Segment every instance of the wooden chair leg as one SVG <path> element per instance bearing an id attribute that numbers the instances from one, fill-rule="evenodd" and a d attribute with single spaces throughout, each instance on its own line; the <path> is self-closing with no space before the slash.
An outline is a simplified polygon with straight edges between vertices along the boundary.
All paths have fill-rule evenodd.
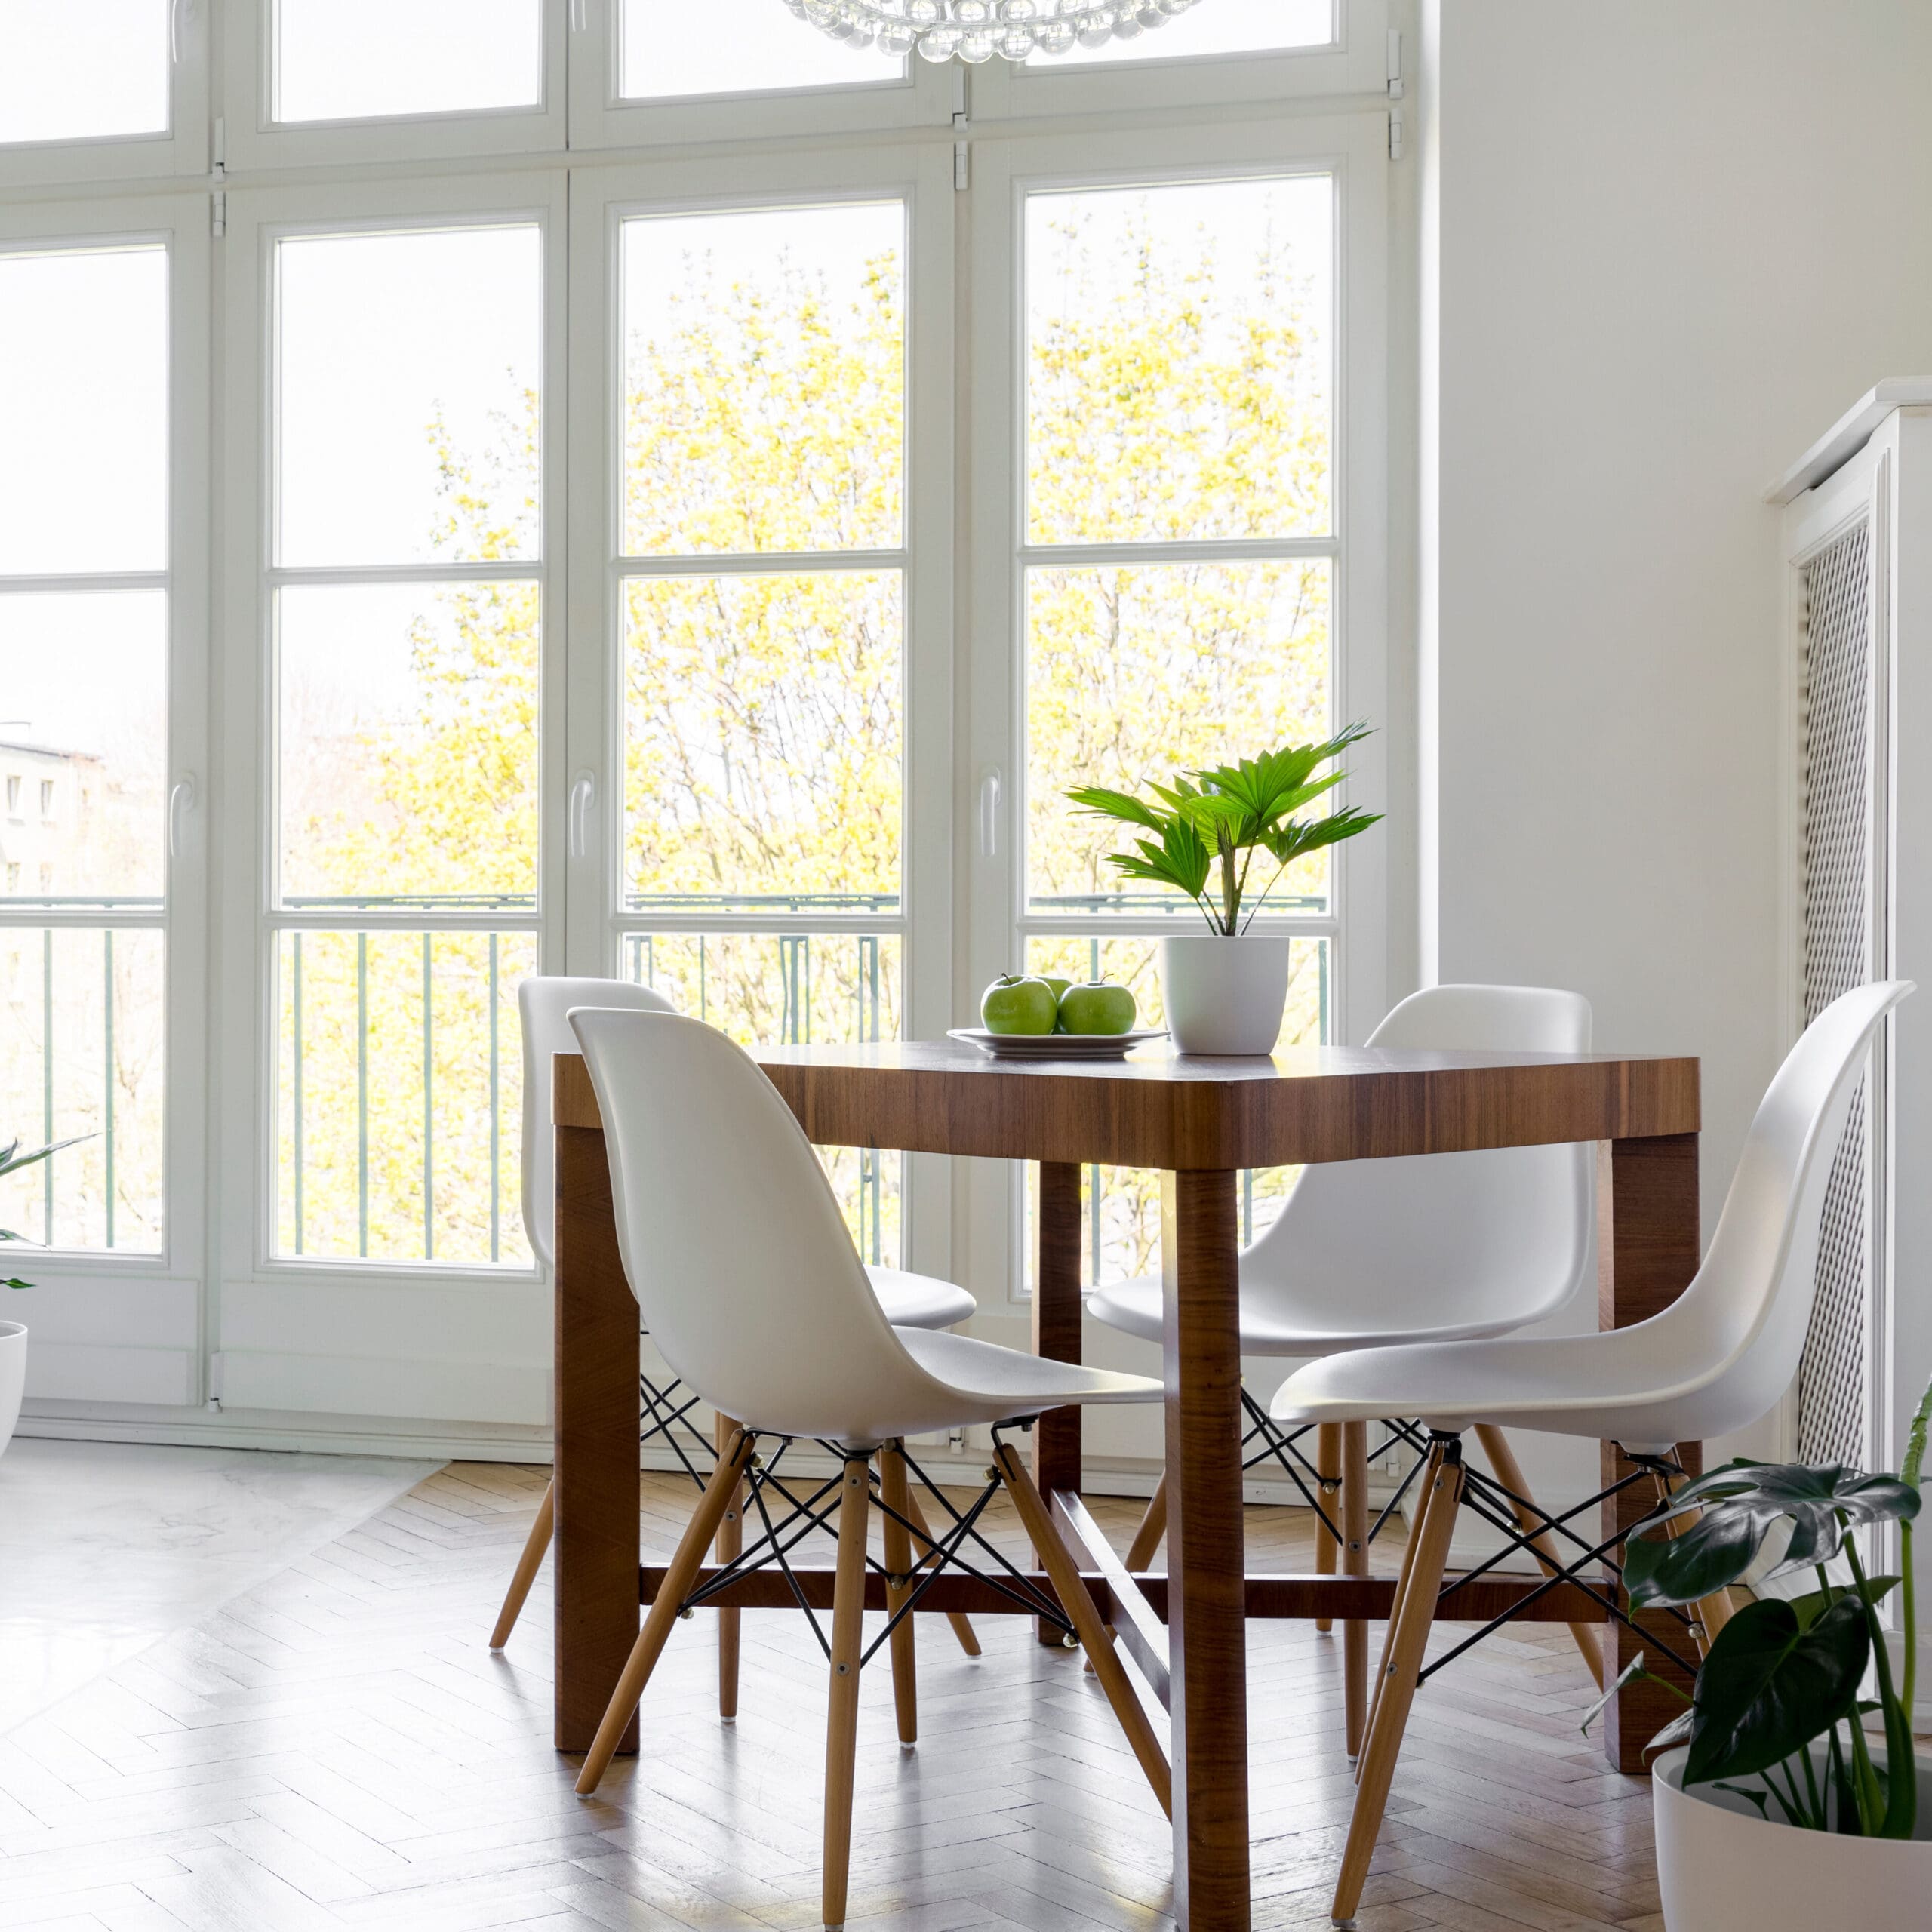
<path id="1" fill-rule="evenodd" d="M 1156 1479 L 1156 1484 L 1131 1541 L 1125 1561 L 1127 1570 L 1136 1574 L 1148 1571 L 1165 1534 L 1168 1507 L 1165 1472 L 1164 1469 Z M 1095 1667 L 1090 1656 L 1083 1666 L 1086 1674 L 1093 1674 Z M 1104 1626 L 1109 1644 L 1115 1639 L 1112 1626 Z"/>
<path id="2" fill-rule="evenodd" d="M 1697 1620 L 1692 1627 L 1692 1636 L 1701 1658 L 1706 1655 L 1712 1643 L 1735 1612 L 1737 1604 L 1730 1589 L 1727 1588 L 1696 1601 Z M 1674 1539 L 1684 1534 L 1701 1518 L 1701 1510 L 1694 1510 L 1672 1520 L 1663 1531 L 1667 1538 Z M 1662 1475 L 1654 1475 L 1651 1483 L 1660 1506 L 1668 1501 L 1675 1487 Z"/>
<path id="3" fill-rule="evenodd" d="M 1340 1425 L 1320 1424 L 1317 1429 L 1316 1467 L 1321 1480 L 1321 1492 L 1324 1512 L 1338 1512 L 1340 1503 L 1341 1453 Z M 1325 1520 L 1318 1518 L 1315 1530 L 1315 1567 L 1318 1575 L 1331 1577 L 1335 1573 L 1340 1545 Z M 1315 1620 L 1316 1634 L 1325 1635 L 1332 1632 L 1333 1619 L 1324 1616 Z"/>
<path id="4" fill-rule="evenodd" d="M 580 1795 L 594 1793 L 611 1760 L 702 1564 L 752 1452 L 753 1438 L 741 1429 L 724 1452 L 690 1521 L 614 1690 L 574 1787 Z"/>
<path id="5" fill-rule="evenodd" d="M 1526 1479 L 1504 1430 L 1499 1426 L 1478 1424 L 1474 1432 L 1497 1481 L 1516 1497 L 1533 1502 Z M 1593 1623 L 1572 1623 L 1567 1627 L 1599 1690 L 1605 1687 L 1607 1668 L 1602 1640 L 1607 1626 Z M 1561 1565 L 1561 1553 L 1547 1531 L 1537 1534 L 1532 1540 L 1531 1549 L 1545 1577 L 1555 1576 Z M 1535 1518 L 1513 1503 L 1509 1510 L 1520 1531 L 1527 1534 Z"/>
<path id="6" fill-rule="evenodd" d="M 1343 1546 L 1340 1553 L 1343 1574 L 1350 1576 L 1366 1576 L 1368 1569 L 1367 1425 L 1363 1422 L 1339 1425 L 1341 1474 L 1340 1500 Z M 1360 1758 L 1367 1712 L 1368 1625 L 1357 1618 L 1343 1621 L 1346 1749 L 1351 1760 Z"/>
<path id="7" fill-rule="evenodd" d="M 841 1925 L 845 1919 L 848 1883 L 869 1503 L 869 1481 L 866 1460 L 855 1458 L 845 1463 L 838 1524 L 838 1547 L 831 1651 L 823 1819 L 822 1917 L 827 1927 Z"/>
<path id="8" fill-rule="evenodd" d="M 1396 1631 L 1401 1621 L 1421 1544 L 1421 1534 L 1426 1515 L 1426 1506 L 1438 1454 L 1432 1451 L 1429 1460 L 1432 1467 L 1425 1470 L 1417 1497 L 1414 1521 L 1407 1535 L 1377 1670 L 1371 1684 L 1370 1703 L 1364 1733 L 1364 1738 L 1373 1734 L 1383 1700 L 1383 1687 L 1387 1683 Z M 1355 1774 L 1359 1780 L 1361 1762 L 1358 1755 Z"/>
<path id="9" fill-rule="evenodd" d="M 970 1658 L 980 1656 L 981 1648 L 971 1621 L 964 1613 L 948 1612 L 946 1619 L 963 1652 Z M 908 1486 L 906 1511 L 923 1542 L 922 1556 L 929 1553 L 937 1546 L 915 1493 Z"/>
<path id="10" fill-rule="evenodd" d="M 1010 1444 L 1001 1444 L 995 1451 L 995 1461 L 1029 1537 L 1133 1750 L 1164 1811 L 1172 1817 L 1171 1774 L 1169 1761 L 1069 1551 L 1024 1463 Z"/>
<path id="11" fill-rule="evenodd" d="M 735 1721 L 738 1709 L 742 1611 L 735 1607 L 721 1607 L 717 1612 L 719 1712 L 722 1721 Z M 734 1487 L 719 1527 L 715 1547 L 715 1561 L 722 1567 L 742 1555 L 744 1488 L 742 1481 Z M 721 1414 L 715 1417 L 714 1439 L 721 1458 L 740 1425 Z"/>
<path id="12" fill-rule="evenodd" d="M 554 1478 L 546 1485 L 536 1518 L 520 1555 L 489 1642 L 491 1651 L 501 1651 L 509 1641 L 551 1541 L 554 1527 L 555 1488 Z"/>
<path id="13" fill-rule="evenodd" d="M 912 1594 L 912 1546 L 908 1527 L 909 1488 L 901 1444 L 889 1442 L 879 1452 L 884 1561 L 889 1577 L 903 1580 L 888 1583 L 887 1606 L 888 1616 L 894 1614 Z M 906 1747 L 916 1743 L 918 1734 L 915 1617 L 909 1615 L 894 1629 L 888 1641 L 900 1741 Z"/>
<path id="14" fill-rule="evenodd" d="M 1357 1797 L 1331 1909 L 1331 1918 L 1337 1926 L 1353 1924 L 1383 1820 L 1425 1651 L 1459 1510 L 1464 1473 L 1460 1458 L 1450 1461 L 1439 1449 L 1432 1457 L 1425 1509 L 1418 1529 L 1417 1556 L 1399 1617 L 1393 1627 L 1383 1692 L 1362 1752 Z"/>
<path id="15" fill-rule="evenodd" d="M 1167 1526 L 1168 1497 L 1164 1469 L 1156 1479 L 1156 1484 L 1131 1543 L 1125 1563 L 1130 1572 L 1137 1574 L 1148 1571 L 1164 1537 Z"/>

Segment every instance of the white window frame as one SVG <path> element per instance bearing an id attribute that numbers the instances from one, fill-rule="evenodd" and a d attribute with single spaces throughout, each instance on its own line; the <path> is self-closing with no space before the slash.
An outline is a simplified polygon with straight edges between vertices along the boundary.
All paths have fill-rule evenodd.
<path id="1" fill-rule="evenodd" d="M 577 22 L 571 35 L 570 143 L 572 151 L 745 140 L 749 118 L 755 139 L 832 137 L 944 125 L 965 106 L 960 69 L 909 58 L 897 77 L 877 52 L 851 51 L 854 80 L 850 86 L 824 85 L 792 91 L 759 90 L 640 99 L 620 96 L 620 0 L 577 0 Z M 780 0 L 767 0 L 776 24 L 796 32 Z"/>
<path id="2" fill-rule="evenodd" d="M 955 199 L 949 153 L 930 146 L 912 150 L 823 151 L 771 159 L 579 168 L 572 177 L 571 654 L 568 759 L 572 782 L 590 779 L 595 801 L 583 848 L 570 860 L 570 971 L 593 974 L 618 974 L 626 933 L 874 932 L 900 938 L 906 1036 L 935 1038 L 951 1023 L 952 951 L 953 303 Z M 627 217 L 878 199 L 903 197 L 907 219 L 904 544 L 891 551 L 700 555 L 621 561 L 621 340 L 617 248 Z M 621 861 L 625 723 L 622 686 L 623 584 L 629 578 L 822 567 L 869 561 L 904 572 L 903 804 L 899 912 L 889 915 L 630 912 L 625 908 Z M 942 1273 L 950 1263 L 950 1193 L 943 1160 L 906 1155 L 903 1208 L 905 1266 Z"/>
<path id="3" fill-rule="evenodd" d="M 284 235 L 440 229 L 498 220 L 540 223 L 543 233 L 542 555 L 498 573 L 539 583 L 543 616 L 543 715 L 556 718 L 562 703 L 564 607 L 566 195 L 559 170 L 346 186 L 266 188 L 229 194 L 224 279 L 226 337 L 223 617 L 226 854 L 222 972 L 232 1023 L 221 1041 L 222 1171 L 232 1180 L 223 1219 L 221 1326 L 226 1399 L 248 1406 L 540 1424 L 546 1413 L 549 1300 L 540 1275 L 532 1268 L 287 1256 L 275 1254 L 278 991 L 275 964 L 278 934 L 290 929 L 529 930 L 537 935 L 542 970 L 555 971 L 561 955 L 561 782 L 554 752 L 540 763 L 542 830 L 538 907 L 535 913 L 293 912 L 276 906 L 275 702 L 269 648 L 273 586 L 286 582 L 413 580 L 466 574 L 447 565 L 272 570 L 274 245 Z M 318 1352 L 316 1337 L 336 1336 L 334 1347 Z"/>
<path id="4" fill-rule="evenodd" d="M 205 1143 L 208 909 L 205 800 L 209 752 L 205 700 L 209 617 L 208 220 L 204 195 L 155 195 L 132 202 L 49 202 L 0 207 L 0 254 L 160 240 L 169 248 L 168 558 L 160 571 L 7 577 L 0 598 L 29 590 L 162 589 L 168 598 L 168 720 L 162 838 L 175 832 L 166 863 L 164 908 L 155 915 L 0 910 L 0 923 L 17 926 L 159 930 L 165 947 L 164 1238 L 158 1255 L 72 1250 L 34 1251 L 31 1274 L 40 1287 L 8 1300 L 35 1335 L 29 1387 L 32 1395 L 183 1404 L 200 1401 L 204 1339 L 200 1287 L 205 1253 L 205 1174 L 194 1152 Z"/>
<path id="5" fill-rule="evenodd" d="M 1338 95 L 1385 94 L 1389 82 L 1389 0 L 1334 0 L 1334 38 L 1324 45 L 1266 51 L 1085 62 L 1070 66 L 1045 59 L 1020 66 L 996 59 L 973 71 L 973 116 L 975 121 L 1020 120 L 1037 122 L 1100 111 L 1171 112 L 1176 109 L 1241 103 L 1291 112 L 1297 102 L 1322 101 Z"/>
<path id="6" fill-rule="evenodd" d="M 91 135 L 53 141 L 0 143 L 0 189 L 137 181 L 205 174 L 209 165 L 209 29 L 206 0 L 170 0 L 171 66 L 168 128 L 153 133 L 103 136 Z"/>
<path id="7" fill-rule="evenodd" d="M 512 163 L 517 156 L 564 149 L 567 123 L 567 23 L 569 0 L 542 0 L 543 80 L 537 105 L 284 124 L 273 119 L 271 14 L 275 0 L 220 0 L 225 13 L 223 38 L 227 96 L 223 122 L 223 158 L 229 167 L 246 169 L 407 163 L 451 158 L 495 157 Z"/>
<path id="8" fill-rule="evenodd" d="M 1158 915 L 1038 915 L 1026 904 L 1026 577 L 1031 564 L 1329 555 L 1335 558 L 1331 627 L 1335 718 L 1367 718 L 1377 728 L 1352 754 L 1343 801 L 1380 807 L 1388 798 L 1387 573 L 1389 570 L 1386 115 L 1372 112 L 983 141 L 974 149 L 977 209 L 971 267 L 974 466 L 971 714 L 964 770 L 997 781 L 996 834 L 970 872 L 969 983 L 980 986 L 1014 966 L 1032 937 L 1146 937 L 1185 929 Z M 1026 198 L 1032 191 L 1284 174 L 1331 173 L 1337 186 L 1333 529 L 1321 540 L 1030 546 L 1023 527 L 1026 417 L 1023 258 Z M 1388 842 L 1374 835 L 1334 849 L 1330 909 L 1321 915 L 1263 915 L 1257 930 L 1327 939 L 1332 949 L 1331 1032 L 1339 1043 L 1357 1039 L 1387 1007 Z M 975 1225 L 1008 1224 L 1004 1239 L 990 1241 L 1017 1297 L 1027 1280 L 1016 1180 L 983 1175 L 975 1188 Z M 990 1278 L 972 1284 L 983 1294 L 995 1290 Z"/>

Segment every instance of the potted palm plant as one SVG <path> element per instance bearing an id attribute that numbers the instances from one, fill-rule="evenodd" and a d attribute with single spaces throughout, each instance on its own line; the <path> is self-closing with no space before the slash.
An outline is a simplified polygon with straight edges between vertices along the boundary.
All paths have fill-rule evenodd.
<path id="1" fill-rule="evenodd" d="M 1730 1615 L 1709 1644 L 1685 1711 L 1652 1741 L 1657 1852 L 1663 1911 L 1668 1932 L 1807 1932 L 1822 1924 L 1898 1927 L 1924 1924 L 1932 1910 L 1932 1757 L 1915 1752 L 1912 1722 L 1918 1646 L 1912 1542 L 1932 1398 L 1930 1389 L 1914 1420 L 1902 1474 L 1868 1475 L 1841 1466 L 1768 1465 L 1741 1459 L 1683 1487 L 1626 1544 L 1623 1577 L 1636 1606 L 1703 1605 L 1751 1571 L 1776 1531 L 1783 1544 L 1761 1583 L 1810 1570 L 1817 1587 L 1798 1597 L 1762 1595 Z M 1854 1540 L 1857 1530 L 1886 1520 L 1900 1524 L 1900 1575 L 1868 1577 Z M 1896 1591 L 1903 1627 L 1903 1664 L 1895 1675 L 1880 1608 Z M 1638 1658 L 1611 1690 L 1638 1676 L 1663 1684 Z"/>
<path id="2" fill-rule="evenodd" d="M 1182 1053 L 1244 1055 L 1269 1054 L 1278 1036 L 1289 980 L 1291 939 L 1284 934 L 1253 932 L 1251 924 L 1289 866 L 1300 858 L 1366 832 L 1381 816 L 1350 808 L 1319 816 L 1297 816 L 1344 780 L 1343 768 L 1321 771 L 1368 732 L 1358 724 L 1319 743 L 1286 746 L 1234 763 L 1180 773 L 1170 785 L 1149 785 L 1155 801 L 1103 786 L 1076 787 L 1066 795 L 1088 812 L 1143 829 L 1133 852 L 1109 854 L 1107 862 L 1127 878 L 1176 888 L 1195 903 L 1208 924 L 1208 934 L 1164 937 L 1161 943 L 1161 983 L 1168 1027 Z M 1264 884 L 1252 878 L 1257 854 L 1274 863 Z"/>
<path id="3" fill-rule="evenodd" d="M 0 1452 L 4 1452 L 16 1427 L 23 1393 L 28 1330 L 23 1324 L 0 1320 Z M 45 1160 L 63 1148 L 75 1143 L 70 1140 L 22 1153 L 18 1138 L 0 1149 L 0 1178 Z M 28 1288 L 32 1284 L 17 1278 L 0 1278 L 0 1287 L 16 1291 Z M 26 1238 L 10 1230 L 0 1227 L 0 1242 L 19 1241 Z"/>

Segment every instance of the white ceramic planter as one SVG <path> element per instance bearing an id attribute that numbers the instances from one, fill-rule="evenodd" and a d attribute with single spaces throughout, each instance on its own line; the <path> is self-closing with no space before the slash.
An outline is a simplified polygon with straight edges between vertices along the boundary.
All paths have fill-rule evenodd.
<path id="1" fill-rule="evenodd" d="M 1932 1757 L 1918 1758 L 1919 1797 L 1916 1835 L 1912 1841 L 1876 1841 L 1810 1832 L 1761 1819 L 1748 1800 L 1699 1784 L 1687 1792 L 1680 1783 L 1687 1752 L 1680 1746 L 1657 1759 L 1653 1780 L 1657 1857 L 1666 1932 L 1817 1932 L 1823 1927 L 1903 1928 L 1926 1924 L 1932 1917 Z"/>
<path id="2" fill-rule="evenodd" d="M 1161 939 L 1161 971 L 1166 1023 L 1177 1049 L 1183 1053 L 1208 1055 L 1260 1055 L 1272 1053 L 1279 1035 L 1288 985 L 1291 940 L 1285 936 L 1198 934 Z"/>
<path id="3" fill-rule="evenodd" d="M 17 1424 L 24 1388 L 28 1331 L 23 1324 L 0 1320 L 0 1452 L 4 1452 Z"/>

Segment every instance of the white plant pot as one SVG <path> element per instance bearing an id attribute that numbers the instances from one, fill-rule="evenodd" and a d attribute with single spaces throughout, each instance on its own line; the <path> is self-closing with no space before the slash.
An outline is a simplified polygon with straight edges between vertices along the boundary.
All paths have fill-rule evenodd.
<path id="1" fill-rule="evenodd" d="M 1915 1838 L 1909 1841 L 1872 1840 L 1813 1832 L 1761 1818 L 1748 1800 L 1702 1784 L 1684 1789 L 1681 1777 L 1688 1751 L 1680 1746 L 1657 1758 L 1653 1777 L 1656 1847 L 1663 1918 L 1668 1932 L 1817 1932 L 1823 1927 L 1903 1928 L 1926 1924 L 1932 1912 L 1932 1756 L 1918 1757 L 1918 1813 Z M 1730 1781 L 1755 1786 L 1755 1778 Z"/>
<path id="2" fill-rule="evenodd" d="M 1166 1023 L 1178 1051 L 1189 1054 L 1244 1056 L 1271 1054 L 1279 1036 L 1289 979 L 1291 940 L 1284 935 L 1196 935 L 1164 937 L 1161 942 L 1161 974 Z"/>
<path id="3" fill-rule="evenodd" d="M 4 1452 L 17 1425 L 24 1389 L 28 1331 L 23 1324 L 0 1320 L 0 1452 Z"/>

